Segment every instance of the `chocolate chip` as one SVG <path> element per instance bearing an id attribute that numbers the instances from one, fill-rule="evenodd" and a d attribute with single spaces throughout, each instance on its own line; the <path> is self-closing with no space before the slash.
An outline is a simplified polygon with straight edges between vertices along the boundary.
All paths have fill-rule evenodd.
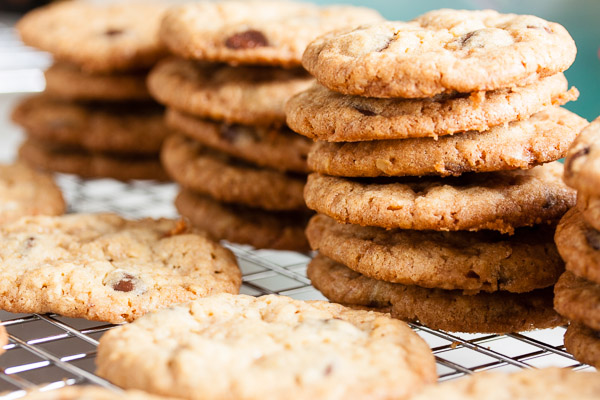
<path id="1" fill-rule="evenodd" d="M 477 31 L 473 31 L 463 35 L 460 39 L 460 45 L 464 47 L 465 46 L 466 46 L 471 38 L 475 35 Z"/>
<path id="2" fill-rule="evenodd" d="M 332 373 L 333 369 L 333 365 L 332 364 L 328 364 L 323 373 L 324 376 L 328 376 Z"/>
<path id="3" fill-rule="evenodd" d="M 114 29 L 109 29 L 104 32 L 104 36 L 105 35 L 109 37 L 114 37 L 120 35 L 124 33 L 124 30 L 120 29 L 118 29 L 112 28 Z"/>
<path id="4" fill-rule="evenodd" d="M 268 40 L 261 31 L 251 29 L 243 32 L 237 33 L 231 36 L 227 39 L 225 43 L 226 47 L 233 49 L 248 49 L 268 46 Z"/>
<path id="5" fill-rule="evenodd" d="M 34 246 L 35 238 L 33 237 L 28 237 L 25 243 L 25 247 L 28 248 L 28 249 L 33 247 Z"/>
<path id="6" fill-rule="evenodd" d="M 124 275 L 118 282 L 113 285 L 113 289 L 117 291 L 125 292 L 129 292 L 133 290 L 134 288 L 134 284 L 133 280 L 135 279 L 132 275 L 128 274 L 124 274 Z"/>
<path id="7" fill-rule="evenodd" d="M 584 234 L 589 245 L 595 250 L 600 250 L 600 234 L 597 230 L 591 229 L 587 229 Z"/>
<path id="8" fill-rule="evenodd" d="M 557 205 L 558 201 L 558 200 L 556 196 L 551 194 L 547 194 L 546 197 L 544 204 L 542 206 L 543 209 L 548 209 L 552 208 Z"/>
<path id="9" fill-rule="evenodd" d="M 552 34 L 554 33 L 551 28 L 547 26 L 543 26 L 527 25 L 527 28 L 530 29 L 544 29 L 547 33 Z"/>
<path id="10" fill-rule="evenodd" d="M 355 110 L 356 110 L 362 114 L 366 116 L 373 116 L 377 115 L 376 113 L 370 110 L 354 106 Z"/>
<path id="11" fill-rule="evenodd" d="M 223 124 L 222 126 L 221 124 L 220 132 L 221 138 L 230 143 L 234 143 L 238 137 L 240 133 L 237 125 L 235 125 Z"/>
<path id="12" fill-rule="evenodd" d="M 571 174 L 572 165 L 575 160 L 581 157 L 586 155 L 590 153 L 590 148 L 588 147 L 584 147 L 576 152 L 571 156 L 568 158 L 565 164 L 565 169 L 567 173 L 567 174 Z"/>

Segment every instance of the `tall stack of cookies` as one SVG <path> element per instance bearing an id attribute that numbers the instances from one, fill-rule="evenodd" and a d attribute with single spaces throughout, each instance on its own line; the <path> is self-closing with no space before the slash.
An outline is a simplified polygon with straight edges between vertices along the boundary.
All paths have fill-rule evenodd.
<path id="1" fill-rule="evenodd" d="M 574 42 L 562 26 L 533 16 L 503 15 L 493 11 L 440 10 L 427 13 L 410 22 L 387 22 L 326 34 L 308 45 L 302 64 L 323 84 L 292 97 L 286 106 L 288 124 L 296 132 L 317 140 L 307 160 L 314 173 L 309 175 L 304 194 L 308 207 L 320 213 L 310 220 L 307 233 L 311 248 L 320 251 L 307 270 L 313 284 L 332 301 L 387 310 L 396 318 L 420 322 L 435 329 L 468 332 L 508 332 L 555 326 L 565 321 L 552 309 L 552 287 L 565 268 L 553 242 L 554 223 L 575 203 L 575 193 L 561 181 L 562 165 L 558 162 L 587 121 L 558 106 L 577 97 L 576 89 L 569 90 L 562 72 L 573 62 L 576 52 Z"/>
<path id="2" fill-rule="evenodd" d="M 25 43 L 51 53 L 56 62 L 46 72 L 46 91 L 22 101 L 13 112 L 13 120 L 25 128 L 27 139 L 20 149 L 20 157 L 37 168 L 59 172 L 72 173 L 91 178 L 110 177 L 123 180 L 138 179 L 168 179 L 160 164 L 158 154 L 167 131 L 163 116 L 164 111 L 149 95 L 145 82 L 148 69 L 166 54 L 157 36 L 158 27 L 165 6 L 154 3 L 133 3 L 104 5 L 85 2 L 62 2 L 32 11 L 18 23 L 17 29 Z"/>
<path id="3" fill-rule="evenodd" d="M 351 7 L 318 7 L 310 4 L 270 1 L 229 1 L 225 2 L 204 2 L 174 7 L 167 12 L 161 26 L 160 37 L 177 57 L 162 62 L 151 72 L 148 83 L 151 93 L 160 102 L 168 106 L 167 123 L 180 133 L 167 139 L 161 153 L 163 164 L 169 175 L 183 187 L 176 201 L 177 210 L 195 225 L 220 239 L 250 244 L 257 248 L 273 248 L 305 251 L 309 248 L 303 232 L 310 213 L 303 201 L 303 190 L 308 170 L 306 160 L 311 141 L 290 131 L 285 124 L 284 103 L 291 95 L 309 87 L 314 80 L 300 66 L 302 53 L 307 44 L 317 36 L 331 29 L 381 20 L 379 14 L 367 9 Z"/>
<path id="4" fill-rule="evenodd" d="M 600 368 L 600 185 L 600 117 L 583 130 L 570 149 L 565 161 L 564 181 L 577 191 L 577 206 L 567 212 L 558 225 L 555 238 L 557 247 L 566 264 L 566 270 L 555 285 L 555 309 L 571 321 L 564 338 L 566 349 L 581 361 Z"/>

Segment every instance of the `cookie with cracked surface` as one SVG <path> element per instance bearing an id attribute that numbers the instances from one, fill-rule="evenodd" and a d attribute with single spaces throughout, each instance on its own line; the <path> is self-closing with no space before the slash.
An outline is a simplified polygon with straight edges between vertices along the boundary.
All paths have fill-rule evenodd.
<path id="1" fill-rule="evenodd" d="M 218 64 L 203 64 L 192 61 L 172 58 L 161 62 L 149 73 L 148 84 L 150 92 L 157 101 L 170 107 L 198 116 L 226 122 L 250 125 L 283 125 L 285 121 L 284 104 L 290 96 L 309 87 L 315 81 L 304 70 L 298 69 L 287 70 L 265 67 L 234 67 Z"/>
<path id="2" fill-rule="evenodd" d="M 266 127 L 224 123 L 199 118 L 173 109 L 168 109 L 166 118 L 168 126 L 205 145 L 253 164 L 282 171 L 287 171 L 308 174 L 307 156 L 312 145 L 312 141 L 289 130 L 286 126 L 278 127 Z"/>
<path id="3" fill-rule="evenodd" d="M 0 255 L 3 262 L 0 272 L 0 309 L 21 313 L 56 313 L 70 317 L 119 323 L 133 320 L 150 311 L 222 292 L 237 293 L 241 284 L 241 274 L 233 254 L 213 241 L 205 234 L 189 228 L 183 221 L 142 219 L 135 221 L 127 220 L 113 214 L 70 214 L 59 217 L 38 216 L 24 218 L 0 227 Z"/>
<path id="4" fill-rule="evenodd" d="M 147 71 L 133 73 L 109 74 L 90 74 L 82 71 L 77 66 L 58 62 L 49 67 L 44 73 L 46 82 L 45 93 L 55 98 L 73 101 L 150 101 L 151 97 L 146 86 Z"/>
<path id="5" fill-rule="evenodd" d="M 559 223 L 555 235 L 555 239 L 558 251 L 563 259 L 566 263 L 566 269 L 581 277 L 593 281 L 600 285 L 600 231 L 586 224 L 579 209 L 574 207 L 565 214 Z"/>
<path id="6" fill-rule="evenodd" d="M 564 270 L 564 264 L 557 251 L 553 239 L 554 227 L 543 226 L 517 229 L 512 237 L 491 231 L 473 232 L 447 232 L 396 230 L 340 224 L 326 216 L 318 214 L 311 219 L 305 231 L 312 249 L 366 276 L 380 280 L 424 287 L 451 290 L 462 290 L 469 293 L 505 291 L 522 293 L 553 285 Z"/>
<path id="7" fill-rule="evenodd" d="M 161 159 L 165 169 L 170 176 L 184 188 L 200 193 L 208 195 L 217 200 L 229 203 L 235 203 L 267 210 L 306 210 L 302 194 L 305 181 L 303 176 L 295 176 L 270 169 L 261 168 L 245 163 L 240 160 L 206 147 L 186 137 L 174 135 L 166 140 L 161 153 Z"/>
<path id="8" fill-rule="evenodd" d="M 33 10 L 24 16 L 17 24 L 17 30 L 25 44 L 51 53 L 56 60 L 71 63 L 90 73 L 110 73 L 120 71 L 128 71 L 149 68 L 165 55 L 166 51 L 158 36 L 160 21 L 167 5 L 156 2 L 137 2 L 121 4 L 108 4 L 80 2 L 61 2 Z"/>
<path id="9" fill-rule="evenodd" d="M 556 310 L 571 321 L 584 324 L 589 327 L 600 332 L 600 284 L 582 278 L 569 271 L 565 271 L 556 284 L 554 291 L 555 291 L 554 305 Z"/>
<path id="10" fill-rule="evenodd" d="M 600 185 L 600 116 L 584 129 L 582 131 L 569 150 L 565 160 L 564 178 L 566 183 L 573 188 L 591 195 L 600 196 L 600 190 L 598 185 Z"/>
<path id="11" fill-rule="evenodd" d="M 34 170 L 23 163 L 16 163 L 14 164 L 0 164 L 0 224 L 11 222 L 16 220 L 23 216 L 30 215 L 60 215 L 64 213 L 66 206 L 60 189 L 55 183 L 51 176 Z"/>
<path id="12" fill-rule="evenodd" d="M 578 361 L 600 368 L 600 332 L 593 330 L 582 324 L 572 322 L 567 329 L 564 338 L 564 343 L 566 350 L 574 356 Z"/>
<path id="13" fill-rule="evenodd" d="M 512 233 L 515 228 L 557 221 L 576 202 L 575 192 L 564 184 L 561 178 L 563 165 L 558 162 L 553 162 L 527 170 L 504 171 L 489 173 L 465 174 L 459 177 L 436 178 L 380 178 L 368 180 L 326 176 L 316 173 L 309 175 L 304 192 L 306 203 L 309 208 L 333 218 L 340 222 L 366 226 L 421 230 L 467 230 L 474 231 L 487 229 L 496 230 L 502 233 Z"/>
<path id="14" fill-rule="evenodd" d="M 157 156 L 146 156 L 122 154 L 118 155 L 103 153 L 96 153 L 57 147 L 51 144 L 28 138 L 19 149 L 19 158 L 26 163 L 38 169 L 48 171 L 79 175 L 84 178 L 112 178 L 123 181 L 142 179 L 146 180 L 168 181 L 169 179 Z"/>
<path id="15" fill-rule="evenodd" d="M 51 390 L 39 390 L 43 388 L 30 388 L 24 396 L 19 398 L 26 400 L 161 400 L 174 399 L 149 394 L 145 392 L 135 390 L 117 391 L 97 386 L 81 386 L 77 385 Z"/>
<path id="16" fill-rule="evenodd" d="M 488 172 L 518 169 L 528 169 L 537 165 L 557 160 L 565 156 L 569 147 L 587 121 L 568 110 L 558 107 L 552 107 L 534 114 L 527 120 L 513 122 L 492 128 L 484 132 L 473 131 L 442 137 L 438 139 L 426 138 L 382 140 L 348 143 L 335 143 L 318 141 L 309 154 L 308 163 L 311 170 L 328 175 L 354 177 L 399 176 L 421 176 L 425 175 L 456 176 L 470 172 Z"/>
<path id="17" fill-rule="evenodd" d="M 225 62 L 235 65 L 251 64 L 290 67 L 300 66 L 302 54 L 308 44 L 318 36 L 334 29 L 357 26 L 363 24 L 381 21 L 382 17 L 374 10 L 362 7 L 342 6 L 319 7 L 313 4 L 303 3 L 271 1 L 250 1 L 208 2 L 189 4 L 171 8 L 166 14 L 160 29 L 160 37 L 173 53 L 187 59 L 206 60 L 214 62 Z"/>
<path id="18" fill-rule="evenodd" d="M 576 44 L 563 26 L 531 15 L 501 14 L 493 10 L 475 11 L 443 9 L 429 12 L 407 23 L 390 21 L 327 33 L 313 41 L 303 53 L 302 65 L 322 84 L 332 90 L 346 94 L 385 98 L 395 97 L 416 98 L 427 98 L 443 93 L 487 91 L 516 86 L 523 86 L 565 70 L 573 63 L 576 53 Z"/>
<path id="19" fill-rule="evenodd" d="M 145 316 L 133 323 L 109 331 L 101 338 L 96 361 L 99 375 L 125 388 L 142 388 L 148 392 L 192 399 L 218 399 L 229 397 L 240 399 L 288 399 L 292 390 L 296 399 L 341 399 L 351 397 L 377 399 L 406 399 L 425 384 L 436 382 L 435 361 L 427 344 L 404 323 L 380 313 L 352 310 L 340 305 L 321 301 L 305 302 L 282 296 L 271 295 L 262 297 L 219 295 L 202 299 Z M 163 337 L 168 339 L 169 345 L 160 344 Z"/>
<path id="20" fill-rule="evenodd" d="M 13 121 L 24 127 L 31 138 L 61 146 L 78 148 L 93 152 L 101 152 L 135 154 L 158 154 L 163 141 L 170 132 L 164 121 L 164 109 L 156 104 L 87 104 L 57 100 L 46 95 L 36 95 L 25 99 L 17 105 L 12 114 Z"/>
<path id="21" fill-rule="evenodd" d="M 304 231 L 309 217 L 309 213 L 301 212 L 283 212 L 269 211 L 232 204 L 221 203 L 207 196 L 194 193 L 184 189 L 178 195 L 175 200 L 175 205 L 179 213 L 186 218 L 196 227 L 207 232 L 217 239 L 236 243 L 249 244 L 256 248 L 263 248 L 306 252 L 310 250 Z"/>
<path id="22" fill-rule="evenodd" d="M 565 323 L 565 319 L 555 312 L 552 305 L 552 289 L 548 288 L 520 294 L 506 292 L 484 293 L 473 295 L 465 295 L 459 290 L 430 289 L 412 285 L 405 285 L 376 280 L 362 275 L 322 255 L 318 255 L 309 264 L 307 273 L 313 285 L 332 301 L 339 303 L 377 308 L 390 307 L 392 317 L 408 321 L 417 321 L 433 329 L 462 332 L 503 333 L 555 327 Z"/>
<path id="23" fill-rule="evenodd" d="M 344 95 L 330 90 L 320 85 L 316 85 L 291 97 L 286 104 L 287 123 L 295 131 L 310 138 L 331 142 L 349 142 L 371 140 L 401 139 L 421 137 L 437 137 L 471 130 L 484 131 L 507 122 L 525 119 L 547 106 L 558 105 L 577 99 L 578 91 L 574 88 L 569 89 L 564 74 L 560 73 L 525 86 L 468 94 L 443 95 L 426 99 L 378 99 Z"/>

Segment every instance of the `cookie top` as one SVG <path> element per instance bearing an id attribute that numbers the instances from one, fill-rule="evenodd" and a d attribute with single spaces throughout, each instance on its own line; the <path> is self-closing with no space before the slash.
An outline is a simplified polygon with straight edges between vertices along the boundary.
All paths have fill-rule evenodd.
<path id="1" fill-rule="evenodd" d="M 266 127 L 223 123 L 199 118 L 173 109 L 169 109 L 166 116 L 168 125 L 192 139 L 217 150 L 257 165 L 283 171 L 289 171 L 301 173 L 308 173 L 307 156 L 312 145 L 312 141 L 289 130 L 286 126 L 276 127 Z"/>
<path id="2" fill-rule="evenodd" d="M 600 374 L 595 372 L 578 372 L 565 368 L 554 368 L 522 370 L 511 374 L 487 372 L 479 373 L 466 377 L 437 385 L 430 385 L 411 399 L 418 400 L 435 400 L 439 399 L 452 400 L 502 400 L 506 399 L 523 400 L 542 398 L 549 400 L 561 400 L 570 397 L 585 400 L 597 399 L 600 395 Z"/>
<path id="3" fill-rule="evenodd" d="M 52 65 L 44 72 L 46 84 L 45 92 L 53 97 L 71 101 L 145 101 L 151 98 L 146 86 L 146 71 L 115 74 L 90 74 L 82 71 L 77 66 L 59 62 Z"/>
<path id="4" fill-rule="evenodd" d="M 335 143 L 318 141 L 309 154 L 308 160 L 309 166 L 314 171 L 329 175 L 353 177 L 399 176 L 420 176 L 424 175 L 457 176 L 469 172 L 487 172 L 517 169 L 527 169 L 540 164 L 554 161 L 563 157 L 581 129 L 588 124 L 586 120 L 567 110 L 559 107 L 550 107 L 533 115 L 528 119 L 494 127 L 484 132 L 473 131 L 438 138 L 424 138 L 370 141 L 349 143 Z"/>
<path id="5" fill-rule="evenodd" d="M 55 390 L 47 390 L 39 391 L 34 388 L 28 390 L 27 394 L 21 398 L 27 400 L 116 400 L 153 400 L 168 399 L 165 397 L 161 397 L 149 394 L 142 391 L 133 390 L 125 391 L 119 391 L 111 390 L 97 386 L 71 386 Z"/>
<path id="6" fill-rule="evenodd" d="M 381 21 L 382 17 L 374 10 L 362 7 L 340 6 L 319 7 L 313 4 L 275 1 L 228 1 L 226 2 L 202 2 L 174 7 L 167 12 L 161 26 L 160 33 L 161 38 L 173 53 L 185 58 L 229 63 L 234 65 L 247 64 L 274 65 L 288 67 L 300 66 L 303 52 L 308 44 L 318 36 L 334 29 L 357 26 L 362 24 Z"/>
<path id="7" fill-rule="evenodd" d="M 525 119 L 549 105 L 561 105 L 578 97 L 578 91 L 574 88 L 569 89 L 564 74 L 560 73 L 552 76 L 540 79 L 526 86 L 509 88 L 486 92 L 477 92 L 470 95 L 458 94 L 441 95 L 426 99 L 382 99 L 343 95 L 316 84 L 310 88 L 291 97 L 286 104 L 287 123 L 295 131 L 310 138 L 331 142 L 345 142 L 423 137 L 435 137 L 472 130 L 483 131 L 507 122 Z"/>
<path id="8" fill-rule="evenodd" d="M 249 125 L 283 125 L 285 121 L 284 104 L 290 96 L 309 87 L 314 81 L 303 69 L 284 70 L 279 68 L 259 67 L 234 67 L 218 64 L 203 64 L 192 61 L 172 58 L 159 63 L 151 72 L 148 78 L 148 86 L 152 95 L 157 101 L 184 112 L 199 116 L 227 122 Z"/>
<path id="9" fill-rule="evenodd" d="M 0 164 L 0 224 L 3 224 L 14 221 L 23 216 L 30 215 L 59 215 L 64 213 L 66 206 L 61 191 L 54 181 L 51 176 L 35 171 L 23 163 L 17 163 L 15 164 Z"/>
<path id="10" fill-rule="evenodd" d="M 25 99 L 19 103 L 12 113 L 12 120 L 25 128 L 29 137 L 42 141 L 56 144 L 66 147 L 80 148 L 88 151 L 133 154 L 158 154 L 163 141 L 169 132 L 164 121 L 164 109 L 156 104 L 85 104 L 58 100 L 44 94 L 39 94 Z"/>
<path id="11" fill-rule="evenodd" d="M 314 173 L 309 175 L 304 194 L 308 207 L 343 223 L 390 228 L 425 230 L 468 230 L 473 231 L 489 229 L 511 234 L 517 227 L 556 221 L 576 202 L 575 192 L 566 186 L 561 179 L 563 166 L 558 161 L 526 170 L 505 171 L 490 173 L 467 174 L 454 178 L 382 178 L 368 180 L 333 177 Z"/>
<path id="12" fill-rule="evenodd" d="M 0 284 L 3 295 L 0 299 L 0 309 L 21 313 L 57 313 L 65 316 L 118 323 L 133 320 L 150 311 L 221 292 L 237 293 L 241 284 L 241 274 L 232 253 L 211 240 L 204 234 L 190 229 L 183 221 L 142 219 L 135 221 L 127 220 L 113 214 L 70 214 L 60 217 L 27 217 L 0 227 L 0 257 L 3 261 L 0 271 Z"/>
<path id="13" fill-rule="evenodd" d="M 557 251 L 553 241 L 554 228 L 545 226 L 518 229 L 512 237 L 491 231 L 473 232 L 440 232 L 384 229 L 337 223 L 329 217 L 318 214 L 309 221 L 306 233 L 312 249 L 368 277 L 385 281 L 432 288 L 465 290 L 471 294 L 481 291 L 492 292 L 500 290 L 521 293 L 553 285 L 564 270 L 564 264 Z"/>
<path id="14" fill-rule="evenodd" d="M 600 366 L 600 333 L 589 328 L 582 324 L 574 323 L 570 323 L 564 337 L 564 343 L 566 350 L 570 353 L 579 361 L 593 366 L 598 369 Z"/>
<path id="15" fill-rule="evenodd" d="M 17 24 L 17 29 L 24 43 L 50 53 L 56 60 L 69 62 L 78 66 L 83 70 L 92 73 L 106 73 L 120 71 L 127 71 L 148 68 L 165 55 L 166 51 L 158 37 L 159 24 L 167 4 L 155 2 L 138 2 L 118 4 L 107 4 L 83 2 L 62 2 L 35 9 L 24 16 Z"/>
<path id="16" fill-rule="evenodd" d="M 197 142 L 183 136 L 173 135 L 166 140 L 161 153 L 161 159 L 168 174 L 183 187 L 190 190 L 208 195 L 218 200 L 229 203 L 236 203 L 268 210 L 302 210 L 306 209 L 303 198 L 304 178 L 283 173 L 275 170 L 258 168 L 206 147 Z"/>
<path id="17" fill-rule="evenodd" d="M 583 324 L 597 331 L 600 331 L 600 309 L 598 306 L 600 303 L 600 284 L 581 278 L 569 271 L 565 271 L 561 276 L 555 286 L 554 291 L 555 292 L 554 303 L 555 309 L 562 315 L 572 321 Z"/>
<path id="18" fill-rule="evenodd" d="M 322 255 L 318 255 L 308 264 L 307 274 L 313 285 L 332 301 L 353 306 L 361 306 L 379 309 L 389 307 L 392 317 L 408 321 L 417 321 L 433 329 L 462 332 L 498 333 L 515 332 L 559 326 L 567 321 L 554 311 L 552 304 L 552 289 L 548 288 L 520 294 L 506 292 L 484 293 L 473 295 L 466 295 L 460 290 L 431 289 L 413 285 L 405 285 L 377 280 L 362 275 Z"/>
<path id="19" fill-rule="evenodd" d="M 302 64 L 318 81 L 332 90 L 346 94 L 388 98 L 393 97 L 420 98 L 431 97 L 441 93 L 486 91 L 529 84 L 539 79 L 565 70 L 573 63 L 576 53 L 576 44 L 563 26 L 531 15 L 501 14 L 493 10 L 475 11 L 442 9 L 429 12 L 409 22 L 384 22 L 328 33 L 313 41 L 303 53 Z"/>
<path id="20" fill-rule="evenodd" d="M 125 388 L 142 388 L 152 393 L 191 398 L 197 393 L 202 393 L 202 399 L 219 399 L 229 397 L 239 399 L 287 399 L 292 391 L 296 399 L 339 399 L 349 397 L 383 399 L 395 398 L 402 399 L 417 391 L 426 383 L 433 383 L 436 378 L 434 358 L 425 342 L 405 324 L 380 313 L 352 310 L 337 304 L 298 301 L 284 296 L 271 295 L 262 297 L 217 295 L 149 315 L 131 324 L 109 331 L 101 338 L 96 361 L 98 374 Z"/>
<path id="21" fill-rule="evenodd" d="M 597 188 L 600 183 L 600 117 L 583 129 L 566 156 L 564 176 L 565 182 L 570 186 L 578 190 L 589 194 L 600 195 L 600 189 Z"/>

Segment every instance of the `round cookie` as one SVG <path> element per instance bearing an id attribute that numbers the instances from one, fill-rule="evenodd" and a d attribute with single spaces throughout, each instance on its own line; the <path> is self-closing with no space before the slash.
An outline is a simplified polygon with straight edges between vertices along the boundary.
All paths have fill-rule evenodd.
<path id="1" fill-rule="evenodd" d="M 266 127 L 231 124 L 201 119 L 170 108 L 167 112 L 167 124 L 185 135 L 207 146 L 257 165 L 283 171 L 288 171 L 302 173 L 308 173 L 307 156 L 312 145 L 312 141 L 289 130 L 286 126 L 278 127 Z"/>
<path id="2" fill-rule="evenodd" d="M 168 59 L 160 63 L 150 72 L 147 83 L 152 96 L 161 103 L 184 112 L 198 116 L 233 123 L 249 125 L 283 125 L 285 121 L 284 104 L 290 96 L 309 87 L 314 81 L 304 70 L 298 69 L 287 70 L 264 67 L 234 67 L 218 64 L 203 64 L 188 60 L 176 59 Z"/>
<path id="3" fill-rule="evenodd" d="M 14 164 L 0 164 L 0 225 L 17 220 L 22 216 L 31 215 L 60 215 L 64 213 L 66 206 L 61 191 L 54 181 L 51 176 L 35 171 L 23 163 L 18 163 Z"/>
<path id="4" fill-rule="evenodd" d="M 320 301 L 305 302 L 282 296 L 271 295 L 262 297 L 217 295 L 149 315 L 133 323 L 109 331 L 101 338 L 96 361 L 99 375 L 124 388 L 142 388 L 151 393 L 194 399 L 288 399 L 292 392 L 295 399 L 339 399 L 352 397 L 375 399 L 407 398 L 427 384 L 436 381 L 435 360 L 427 344 L 403 322 L 394 320 L 381 313 L 353 310 L 340 305 Z"/>
<path id="5" fill-rule="evenodd" d="M 475 11 L 443 9 L 429 12 L 407 23 L 391 21 L 331 32 L 318 38 L 309 45 L 303 55 L 302 64 L 322 84 L 332 90 L 346 94 L 385 98 L 394 97 L 417 98 L 431 97 L 442 93 L 487 91 L 510 87 L 527 85 L 539 79 L 565 70 L 573 63 L 576 53 L 575 43 L 565 28 L 558 24 L 529 15 L 501 14 L 493 10 Z"/>
<path id="6" fill-rule="evenodd" d="M 515 228 L 556 221 L 571 207 L 575 204 L 576 196 L 573 190 L 565 186 L 561 178 L 563 166 L 558 161 L 526 170 L 504 171 L 491 173 L 467 174 L 453 178 L 382 178 L 372 181 L 327 176 L 315 173 L 309 175 L 304 192 L 307 207 L 342 222 L 365 226 L 422 230 L 467 230 L 474 231 L 486 229 L 496 230 L 502 233 L 512 233 Z"/>
<path id="7" fill-rule="evenodd" d="M 263 169 L 243 163 L 224 154 L 205 147 L 199 143 L 184 137 L 175 135 L 170 137 L 166 140 L 161 153 L 161 159 L 168 174 L 183 187 L 192 191 L 208 195 L 217 200 L 229 203 L 236 203 L 267 210 L 306 210 L 302 194 L 305 182 L 303 178 L 268 169 Z"/>
<path id="8" fill-rule="evenodd" d="M 195 227 L 207 232 L 213 237 L 219 240 L 226 240 L 230 242 L 248 244 L 258 249 L 263 248 L 306 252 L 310 249 L 304 232 L 309 214 L 301 212 L 279 212 L 269 211 L 232 204 L 224 204 L 203 195 L 197 194 L 187 190 L 182 190 L 176 198 L 175 203 L 176 208 L 183 217 L 188 218 Z"/>
<path id="9" fill-rule="evenodd" d="M 158 37 L 159 24 L 167 5 L 154 2 L 135 2 L 106 4 L 82 2 L 61 2 L 33 10 L 24 16 L 17 24 L 17 30 L 25 44 L 51 53 L 56 60 L 72 63 L 89 73 L 108 73 L 148 68 L 165 55 L 166 51 Z"/>
<path id="10" fill-rule="evenodd" d="M 581 214 L 581 216 L 587 225 L 596 230 L 600 230 L 600 196 L 595 195 L 591 195 L 583 191 L 579 190 L 577 193 L 577 208 Z"/>
<path id="11" fill-rule="evenodd" d="M 73 101 L 149 101 L 151 98 L 146 86 L 146 71 L 126 74 L 90 74 L 82 71 L 74 65 L 59 62 L 52 65 L 44 72 L 46 84 L 45 93 L 55 98 Z"/>
<path id="12" fill-rule="evenodd" d="M 579 276 L 594 282 L 600 285 L 600 232 L 586 224 L 582 217 L 581 213 L 578 209 L 574 207 L 565 214 L 558 225 L 555 236 L 556 245 L 561 256 L 565 261 L 567 270 L 568 270 Z"/>
<path id="13" fill-rule="evenodd" d="M 504 291 L 523 293 L 553 285 L 564 270 L 564 264 L 556 249 L 553 239 L 554 228 L 545 226 L 518 229 L 513 236 L 502 235 L 494 231 L 471 232 L 443 232 L 400 230 L 389 231 L 381 228 L 339 224 L 329 217 L 318 214 L 311 219 L 305 231 L 312 249 L 370 278 L 409 285 L 450 290 L 457 289 L 473 294 L 483 291 L 487 292 Z"/>
<path id="14" fill-rule="evenodd" d="M 564 180 L 570 186 L 580 191 L 585 192 L 590 195 L 600 196 L 600 189 L 598 189 L 600 182 L 600 116 L 587 126 L 581 133 L 570 148 L 565 160 Z"/>
<path id="15" fill-rule="evenodd" d="M 564 338 L 565 349 L 574 356 L 578 361 L 600 368 L 600 333 L 589 328 L 582 324 L 574 323 L 572 322 L 567 329 Z"/>
<path id="16" fill-rule="evenodd" d="M 123 181 L 142 179 L 147 179 L 168 182 L 169 178 L 157 157 L 144 157 L 137 155 L 115 155 L 99 153 L 93 153 L 69 149 L 63 149 L 28 138 L 19 149 L 19 158 L 28 164 L 38 169 L 49 171 L 79 175 L 84 178 L 112 178 Z"/>
<path id="17" fill-rule="evenodd" d="M 401 98 L 383 99 L 344 95 L 330 90 L 320 85 L 316 85 L 291 97 L 286 104 L 287 123 L 295 131 L 310 138 L 331 142 L 349 142 L 371 140 L 401 139 L 423 137 L 437 137 L 471 130 L 484 131 L 507 122 L 526 119 L 531 115 L 550 105 L 561 105 L 578 98 L 578 92 L 576 88 L 569 89 L 564 74 L 560 73 L 536 81 L 527 86 L 502 89 L 488 92 L 478 92 L 470 95 L 458 94 L 441 96 L 425 99 L 405 99 Z"/>
<path id="18" fill-rule="evenodd" d="M 29 389 L 26 395 L 18 398 L 25 400 L 162 400 L 168 400 L 164 397 L 160 397 L 146 393 L 142 391 L 133 390 L 125 391 L 117 391 L 96 386 L 78 386 L 70 386 L 59 389 L 49 390 L 39 390 L 36 388 Z"/>
<path id="19" fill-rule="evenodd" d="M 462 291 L 454 290 L 431 289 L 381 281 L 366 277 L 322 255 L 318 255 L 309 264 L 307 273 L 313 285 L 333 302 L 378 308 L 391 306 L 391 315 L 396 318 L 408 321 L 417 321 L 431 328 L 457 332 L 502 333 L 548 328 L 564 324 L 565 320 L 555 312 L 552 306 L 552 289 L 540 289 L 528 293 L 518 294 L 505 292 L 481 293 L 474 295 L 464 295 Z"/>
<path id="20" fill-rule="evenodd" d="M 313 4 L 264 0 L 258 1 L 199 2 L 171 8 L 166 14 L 160 29 L 160 37 L 173 53 L 185 58 L 229 63 L 234 65 L 247 64 L 273 65 L 287 67 L 300 66 L 302 54 L 308 44 L 318 36 L 334 29 L 357 26 L 363 24 L 381 21 L 382 17 L 374 10 L 362 7 L 342 6 L 319 7 Z"/>
<path id="21" fill-rule="evenodd" d="M 208 238 L 205 234 L 189 229 L 183 221 L 146 219 L 130 221 L 113 214 L 70 214 L 62 217 L 27 217 L 0 227 L 0 257 L 3 261 L 0 271 L 0 310 L 21 313 L 56 313 L 70 317 L 119 323 L 133 320 L 150 311 L 222 292 L 237 293 L 241 284 L 241 274 L 233 254 Z"/>
<path id="22" fill-rule="evenodd" d="M 351 177 L 398 176 L 420 176 L 424 175 L 457 176 L 467 172 L 488 172 L 517 169 L 526 169 L 564 157 L 569 147 L 587 121 L 568 110 L 558 107 L 551 107 L 533 115 L 528 119 L 494 127 L 484 132 L 471 131 L 437 139 L 429 138 L 382 140 L 348 143 L 333 143 L 318 141 L 309 154 L 308 163 L 311 169 L 322 174 Z"/>
<path id="23" fill-rule="evenodd" d="M 584 324 L 590 328 L 600 332 L 600 285 L 577 276 L 570 271 L 566 271 L 559 279 L 555 286 L 555 292 L 554 305 L 556 310 L 571 321 Z"/>

